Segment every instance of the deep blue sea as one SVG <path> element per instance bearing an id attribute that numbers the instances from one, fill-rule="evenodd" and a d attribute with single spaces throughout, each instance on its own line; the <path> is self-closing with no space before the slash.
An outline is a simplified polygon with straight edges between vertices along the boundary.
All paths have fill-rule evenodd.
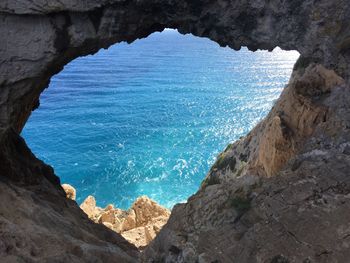
<path id="1" fill-rule="evenodd" d="M 147 195 L 170 209 L 175 203 L 184 201 L 199 188 L 200 184 L 218 154 L 229 143 L 244 135 L 266 115 L 288 80 L 294 63 L 299 56 L 298 52 L 285 52 L 278 49 L 272 52 L 260 51 L 254 53 L 244 49 L 237 51 L 220 47 L 210 40 L 189 35 L 180 35 L 177 31 L 167 30 L 129 44 L 121 43 L 92 55 L 76 59 L 66 66 L 62 72 L 54 76 L 48 89 L 42 94 L 40 108 L 32 114 L 22 133 L 29 146 L 38 157 L 53 166 L 62 183 L 72 184 L 77 190 L 77 202 L 81 202 L 89 195 L 95 195 L 99 207 L 112 203 L 125 210 L 139 195 Z"/>

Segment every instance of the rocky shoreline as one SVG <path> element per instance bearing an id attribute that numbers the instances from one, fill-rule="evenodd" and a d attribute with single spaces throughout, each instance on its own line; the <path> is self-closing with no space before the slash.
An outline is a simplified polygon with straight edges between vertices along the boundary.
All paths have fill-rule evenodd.
<path id="1" fill-rule="evenodd" d="M 96 200 L 91 194 L 81 203 L 80 207 L 89 218 L 95 223 L 102 224 L 112 230 L 122 235 L 126 240 L 135 245 L 138 249 L 142 250 L 144 248 L 152 241 L 167 222 L 170 216 L 170 211 L 157 203 L 153 200 L 146 196 L 139 196 L 128 210 L 124 210 L 114 207 L 114 205 L 110 204 L 103 208 L 96 206 Z M 72 186 L 68 184 L 62 184 L 62 187 L 66 193 L 67 198 L 75 201 L 76 195 L 76 189 Z"/>

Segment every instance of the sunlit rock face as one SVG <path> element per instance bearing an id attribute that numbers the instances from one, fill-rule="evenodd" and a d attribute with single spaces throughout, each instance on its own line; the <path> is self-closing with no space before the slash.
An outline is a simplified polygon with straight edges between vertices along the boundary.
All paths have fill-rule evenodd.
<path id="1" fill-rule="evenodd" d="M 102 224 L 114 231 L 121 234 L 128 241 L 140 249 L 143 249 L 152 241 L 169 219 L 170 214 L 169 210 L 161 206 L 146 196 L 138 197 L 128 210 L 123 210 L 115 207 L 111 204 L 104 208 L 97 207 L 95 198 L 89 195 L 79 207 L 87 214 L 90 219 L 96 223 Z"/>
<path id="2" fill-rule="evenodd" d="M 0 257 L 6 261 L 14 261 L 20 258 L 30 262 L 134 262 L 140 260 L 151 262 L 345 262 L 349 256 L 349 199 L 350 188 L 348 174 L 350 163 L 349 129 L 350 125 L 349 84 L 350 4 L 347 0 L 242 1 L 192 1 L 160 0 L 156 1 L 82 0 L 45 1 L 35 0 L 12 1 L 4 0 L 0 3 L 0 104 L 0 193 L 2 201 L 0 207 Z M 92 53 L 121 41 L 131 42 L 167 27 L 178 28 L 180 32 L 206 37 L 235 49 L 246 46 L 251 50 L 262 49 L 272 50 L 276 45 L 286 50 L 297 50 L 301 54 L 289 83 L 269 115 L 245 137 L 227 148 L 209 172 L 200 190 L 184 204 L 175 207 L 167 224 L 140 258 L 136 248 L 104 226 L 93 224 L 72 200 L 67 199 L 52 168 L 35 158 L 19 135 L 32 110 L 38 107 L 40 94 L 47 86 L 52 75 L 58 73 L 64 65 L 76 57 Z"/>
<path id="3" fill-rule="evenodd" d="M 221 153 L 202 184 L 201 189 L 184 204 L 177 205 L 173 210 L 170 220 L 143 255 L 145 260 L 150 258 L 156 261 L 181 262 L 268 262 L 344 262 L 350 255 L 348 248 L 350 241 L 345 238 L 350 225 L 348 221 L 350 204 L 349 198 L 350 190 L 349 170 L 350 166 L 350 109 L 349 105 L 350 91 L 345 81 L 334 72 L 316 64 L 312 64 L 305 68 L 300 68 L 295 70 L 288 84 L 268 116 L 245 137 L 228 146 L 225 151 Z"/>

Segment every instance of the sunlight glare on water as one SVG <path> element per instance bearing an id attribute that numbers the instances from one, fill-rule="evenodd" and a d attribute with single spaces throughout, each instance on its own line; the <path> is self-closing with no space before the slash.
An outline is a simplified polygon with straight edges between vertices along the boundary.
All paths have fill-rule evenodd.
<path id="1" fill-rule="evenodd" d="M 286 84 L 299 53 L 293 51 L 285 52 L 277 48 L 273 52 L 259 51 L 253 53 L 244 48 L 239 52 L 226 48 L 222 48 L 210 40 L 187 35 L 182 35 L 172 30 L 167 30 L 162 33 L 155 33 L 145 39 L 136 41 L 130 45 L 123 43 L 115 45 L 92 56 L 78 58 L 66 66 L 62 72 L 53 77 L 49 88 L 41 95 L 41 107 L 33 113 L 22 134 L 35 154 L 40 158 L 53 166 L 62 183 L 71 183 L 77 190 L 77 202 L 81 202 L 89 195 L 95 195 L 99 207 L 112 203 L 121 208 L 127 208 L 139 195 L 147 195 L 170 209 L 175 203 L 184 201 L 196 191 L 219 152 L 229 143 L 244 135 L 266 115 Z"/>

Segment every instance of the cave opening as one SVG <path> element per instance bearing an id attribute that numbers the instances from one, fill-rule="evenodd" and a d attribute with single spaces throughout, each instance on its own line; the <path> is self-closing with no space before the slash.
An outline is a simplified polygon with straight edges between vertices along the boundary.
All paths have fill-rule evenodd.
<path id="1" fill-rule="evenodd" d="M 212 262 L 276 262 L 327 262 L 331 260 L 346 262 L 349 257 L 349 216 L 350 118 L 348 1 L 140 1 L 45 1 L 4 1 L 0 6 L 3 41 L 0 41 L 0 175 L 0 261 L 57 262 Z M 102 208 L 101 223 L 96 224 L 76 205 L 89 194 L 95 194 L 100 208 L 109 202 L 123 208 L 130 201 L 121 199 L 131 193 L 137 195 L 147 189 L 162 194 L 162 202 L 178 190 L 182 195 L 193 177 L 185 176 L 192 163 L 185 158 L 179 163 L 159 164 L 175 174 L 161 177 L 161 171 L 148 169 L 127 157 L 130 149 L 137 151 L 140 161 L 146 161 L 155 148 L 164 156 L 168 149 L 175 157 L 189 149 L 190 156 L 200 156 L 210 168 L 216 152 L 221 151 L 197 192 L 185 202 L 175 205 L 167 222 L 154 239 L 141 253 L 130 239 L 106 221 L 119 219 L 119 211 L 110 207 Z M 126 62 L 113 57 L 111 52 L 125 44 L 110 48 L 105 60 L 110 63 L 89 63 L 103 53 L 71 61 L 123 41 L 130 43 L 167 27 L 178 28 L 179 32 L 208 38 L 236 50 L 246 47 L 251 51 L 280 49 L 300 51 L 300 57 L 283 82 L 274 77 L 281 71 L 279 55 L 269 60 L 262 52 L 250 53 L 244 49 L 231 56 L 203 48 L 192 50 L 187 47 L 183 63 L 163 63 L 160 71 L 155 62 L 147 65 L 147 74 L 153 72 L 162 78 L 144 87 L 148 80 L 139 68 L 148 59 L 144 52 L 139 53 L 141 59 L 135 63 L 124 49 L 120 55 L 133 63 L 124 68 L 113 61 Z M 243 122 L 258 107 L 261 119 L 268 100 L 271 110 L 247 135 L 224 147 L 239 136 L 229 127 L 245 127 Z M 132 117 L 150 131 L 167 131 L 162 125 L 169 116 L 181 144 L 175 146 L 167 132 L 164 140 L 131 126 Z M 126 195 L 122 184 L 107 183 L 119 176 L 128 166 L 147 174 L 148 180 L 136 180 L 142 177 L 121 177 L 133 179 L 134 186 Z M 78 191 L 77 203 L 68 197 L 53 169 L 35 156 L 53 165 L 62 182 L 74 185 Z M 137 217 L 130 212 L 129 229 L 143 232 L 145 238 L 156 224 L 135 224 Z M 213 157 L 198 154 L 202 145 L 195 140 L 202 137 L 216 141 L 204 141 Z M 274 82 L 280 90 L 287 83 L 276 102 L 267 99 Z M 41 106 L 23 130 L 31 112 L 39 106 L 39 98 L 53 76 L 61 71 L 52 81 L 50 87 L 41 98 Z M 194 126 L 180 128 L 184 118 L 197 120 Z M 164 193 L 156 188 L 171 178 L 184 180 L 170 181 Z M 156 50 L 150 58 L 154 62 L 162 48 L 150 44 Z M 164 107 L 155 107 L 154 100 L 167 102 Z M 192 103 L 180 103 L 178 98 L 181 94 Z M 119 140 L 122 132 L 131 137 L 129 141 Z M 199 82 L 198 67 L 203 70 L 203 82 Z M 65 167 L 76 174 L 69 176 L 62 171 Z M 190 128 L 201 128 L 204 132 L 188 132 Z M 52 154 L 41 154 L 39 149 L 50 150 Z M 114 125 L 124 117 L 127 124 Z M 171 47 L 178 42 L 171 40 L 165 47 Z M 85 151 L 81 144 L 95 146 Z M 190 78 L 194 80 L 188 85 L 181 83 Z M 87 118 L 102 113 L 95 121 Z M 57 155 L 64 156 L 66 150 L 68 158 L 56 159 Z M 154 93 L 155 87 L 168 93 Z M 50 124 L 38 122 L 55 118 Z M 115 165 L 123 161 L 124 165 L 118 170 Z M 66 74 L 77 78 L 70 82 Z M 84 88 L 91 89 L 84 98 Z M 22 136 L 27 140 L 35 155 L 31 151 Z M 64 177 L 77 179 L 77 184 Z M 92 189 L 98 182 L 101 189 Z M 64 108 L 56 98 L 62 98 Z M 56 146 L 66 146 L 64 152 Z M 245 103 L 237 105 L 244 96 Z M 76 73 L 84 65 L 84 72 Z M 104 201 L 103 194 L 111 194 Z M 135 94 L 133 101 L 126 99 Z M 111 70 L 114 78 L 107 76 Z M 142 41 L 136 41 L 129 49 Z"/>
<path id="2" fill-rule="evenodd" d="M 183 203 L 199 189 L 207 173 L 217 159 L 217 155 L 231 143 L 244 136 L 260 121 L 265 117 L 279 96 L 291 73 L 299 54 L 294 51 L 283 51 L 277 47 L 273 52 L 262 51 L 252 52 L 245 48 L 239 51 L 221 47 L 213 41 L 188 34 L 184 35 L 169 29 L 159 33 L 155 33 L 144 39 L 138 40 L 131 44 L 119 43 L 106 50 L 100 50 L 97 54 L 79 58 L 66 65 L 63 71 L 52 78 L 50 86 L 42 95 L 39 109 L 34 112 L 24 128 L 22 134 L 35 155 L 53 166 L 62 183 L 72 185 L 76 190 L 76 201 L 84 212 L 96 223 L 103 224 L 116 232 L 141 249 L 149 243 L 168 220 L 172 207 L 178 203 Z M 152 211 L 147 222 L 137 222 L 145 211 Z M 75 196 L 69 188 L 67 196 Z"/>
<path id="3" fill-rule="evenodd" d="M 95 196 L 99 206 L 104 207 L 111 203 L 120 208 L 127 209 L 138 196 L 146 195 L 170 209 L 177 203 L 183 202 L 197 190 L 216 157 L 228 144 L 245 135 L 267 114 L 288 80 L 295 62 L 299 55 L 296 51 L 283 51 L 277 48 L 272 52 L 262 51 L 252 52 L 245 49 L 238 51 L 220 47 L 213 41 L 188 34 L 183 35 L 174 30 L 167 29 L 160 33 L 154 33 L 145 39 L 138 40 L 131 44 L 119 43 L 95 55 L 79 58 L 65 66 L 64 70 L 53 78 L 49 88 L 42 94 L 40 108 L 32 114 L 22 133 L 29 146 L 38 157 L 53 166 L 62 183 L 69 183 L 77 189 L 77 202 L 81 203 L 89 194 Z"/>

